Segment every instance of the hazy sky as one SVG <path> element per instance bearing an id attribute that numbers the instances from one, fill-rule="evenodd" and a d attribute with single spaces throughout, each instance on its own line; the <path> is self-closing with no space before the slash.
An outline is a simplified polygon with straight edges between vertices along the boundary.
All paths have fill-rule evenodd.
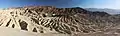
<path id="1" fill-rule="evenodd" d="M 91 8 L 105 8 L 116 9 L 120 9 L 120 0 L 0 0 L 0 8 L 14 7 L 22 6 L 31 5 L 46 5 L 60 7 L 78 7 Z"/>

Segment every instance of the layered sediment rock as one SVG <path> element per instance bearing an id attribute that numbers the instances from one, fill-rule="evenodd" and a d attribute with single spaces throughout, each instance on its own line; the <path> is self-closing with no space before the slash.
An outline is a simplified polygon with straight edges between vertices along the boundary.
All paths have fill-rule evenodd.
<path id="1" fill-rule="evenodd" d="M 4 10 L 0 10 L 0 26 L 2 27 L 6 27 L 18 29 L 32 32 L 43 33 L 60 33 L 67 34 L 82 33 L 90 33 L 94 32 L 103 31 L 111 27 L 113 27 L 117 25 L 119 24 L 117 23 L 120 23 L 115 21 L 119 21 L 119 17 L 117 18 L 116 18 L 111 15 L 104 12 L 90 12 L 81 8 L 78 7 L 74 8 L 58 8 L 51 6 L 28 6 L 26 7 L 10 8 Z"/>

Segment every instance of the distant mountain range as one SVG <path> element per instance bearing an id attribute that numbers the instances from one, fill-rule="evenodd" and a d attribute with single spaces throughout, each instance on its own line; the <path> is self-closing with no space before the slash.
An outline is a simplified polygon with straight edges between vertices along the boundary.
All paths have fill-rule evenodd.
<path id="1" fill-rule="evenodd" d="M 105 8 L 105 9 L 93 8 L 83 8 L 89 11 L 94 11 L 92 12 L 99 11 L 103 12 L 103 11 L 108 13 L 111 14 L 120 14 L 120 9 L 109 9 Z"/>

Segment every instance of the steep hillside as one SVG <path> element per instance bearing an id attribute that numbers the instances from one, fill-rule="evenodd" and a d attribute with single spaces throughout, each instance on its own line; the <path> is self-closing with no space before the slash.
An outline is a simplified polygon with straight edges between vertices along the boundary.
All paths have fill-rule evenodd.
<path id="1" fill-rule="evenodd" d="M 117 17 L 117 18 L 114 16 L 104 12 L 90 12 L 81 8 L 78 7 L 74 8 L 58 8 L 51 6 L 29 6 L 25 7 L 11 8 L 10 8 L 2 10 L 0 10 L 0 26 L 3 27 L 15 28 L 16 29 L 24 30 L 32 32 L 43 33 L 57 33 L 68 34 L 83 33 L 92 33 L 94 32 L 105 31 L 105 30 L 115 26 L 119 24 L 120 18 L 120 17 Z"/>

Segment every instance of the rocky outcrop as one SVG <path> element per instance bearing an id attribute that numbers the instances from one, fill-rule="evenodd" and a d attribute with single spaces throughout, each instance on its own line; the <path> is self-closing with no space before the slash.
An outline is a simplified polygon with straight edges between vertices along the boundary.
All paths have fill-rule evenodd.
<path id="1" fill-rule="evenodd" d="M 116 26 L 118 22 L 114 22 L 117 20 L 113 20 L 117 18 L 115 18 L 111 15 L 108 14 L 104 12 L 103 13 L 101 12 L 102 13 L 96 12 L 90 12 L 81 8 L 78 7 L 74 8 L 56 8 L 52 6 L 30 6 L 26 7 L 22 7 L 14 8 L 9 8 L 4 10 L 0 10 L 0 24 L 1 22 L 0 26 L 3 27 L 15 28 L 16 29 L 24 30 L 32 32 L 43 33 L 60 33 L 67 34 L 82 33 L 91 33 L 100 31 L 104 31 L 104 30 L 109 28 L 112 27 Z M 106 16 L 103 15 L 110 15 L 106 17 Z M 117 19 L 119 19 L 118 17 Z M 100 15 L 102 16 L 99 16 Z"/>

